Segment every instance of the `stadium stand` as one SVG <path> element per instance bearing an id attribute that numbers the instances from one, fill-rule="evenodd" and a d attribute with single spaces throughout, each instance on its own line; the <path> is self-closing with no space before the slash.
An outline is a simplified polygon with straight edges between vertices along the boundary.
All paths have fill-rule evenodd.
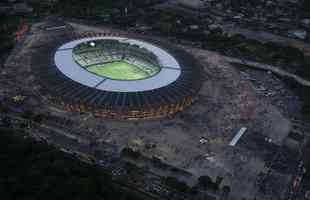
<path id="1" fill-rule="evenodd" d="M 183 50 L 168 43 L 165 43 L 145 37 L 133 36 L 131 35 L 127 37 L 149 42 L 166 50 L 177 59 L 181 67 L 181 74 L 176 81 L 164 87 L 148 91 L 134 92 L 117 92 L 105 91 L 83 85 L 68 78 L 55 66 L 54 55 L 58 48 L 63 44 L 84 37 L 112 36 L 115 34 L 107 33 L 96 34 L 92 33 L 82 34 L 68 34 L 61 37 L 55 37 L 43 45 L 37 48 L 36 55 L 32 61 L 32 70 L 36 78 L 42 89 L 41 94 L 49 98 L 52 103 L 69 111 L 82 112 L 92 112 L 95 116 L 107 118 L 131 120 L 155 118 L 171 115 L 182 110 L 193 102 L 201 86 L 201 66 L 191 55 Z M 121 44 L 117 41 L 111 40 L 97 45 L 90 51 L 88 44 L 82 45 L 74 52 L 74 58 L 82 67 L 120 60 L 122 60 L 139 67 L 148 73 L 153 74 L 156 66 L 160 65 L 156 56 L 144 49 L 131 45 Z"/>

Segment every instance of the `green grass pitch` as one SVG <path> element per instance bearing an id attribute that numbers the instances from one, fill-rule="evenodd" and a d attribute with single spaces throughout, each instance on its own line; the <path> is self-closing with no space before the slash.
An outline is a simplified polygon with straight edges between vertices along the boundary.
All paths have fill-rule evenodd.
<path id="1" fill-rule="evenodd" d="M 114 62 L 103 64 L 94 65 L 94 66 L 87 67 L 87 70 L 97 75 L 106 77 L 117 80 L 133 80 L 144 79 L 150 76 L 148 73 L 142 70 L 136 66 L 128 63 L 126 62 L 118 61 L 120 62 Z"/>

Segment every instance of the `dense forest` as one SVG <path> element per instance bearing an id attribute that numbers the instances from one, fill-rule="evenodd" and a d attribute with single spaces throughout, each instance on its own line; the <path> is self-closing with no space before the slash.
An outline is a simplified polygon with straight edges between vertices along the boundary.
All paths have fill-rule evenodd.
<path id="1" fill-rule="evenodd" d="M 20 22 L 21 17 L 12 15 L 0 15 L 0 53 L 5 52 L 7 52 L 7 50 L 13 48 L 14 44 L 14 33 L 17 29 Z"/>
<path id="2" fill-rule="evenodd" d="M 309 12 L 310 12 L 310 1 L 308 0 L 304 0 L 303 5 L 304 11 Z"/>
<path id="3" fill-rule="evenodd" d="M 81 199 L 104 200 L 114 200 L 118 199 L 127 200 L 132 200 L 137 199 L 133 194 L 129 194 L 119 189 L 112 183 L 111 176 L 105 173 L 100 169 L 95 166 L 88 165 L 66 154 L 59 151 L 55 148 L 44 143 L 40 143 L 26 137 L 21 137 L 23 133 L 17 133 L 8 129 L 0 129 L 0 164 L 0 188 L 1 200 L 30 200 L 42 199 L 49 200 L 72 199 L 77 200 Z"/>

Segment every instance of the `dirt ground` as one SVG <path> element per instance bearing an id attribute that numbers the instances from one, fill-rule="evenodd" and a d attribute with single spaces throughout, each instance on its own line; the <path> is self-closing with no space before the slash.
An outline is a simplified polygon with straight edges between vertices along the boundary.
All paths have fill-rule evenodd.
<path id="1" fill-rule="evenodd" d="M 250 149 L 238 144 L 234 148 L 228 145 L 237 132 L 242 127 L 247 127 L 248 131 L 241 137 L 244 142 L 252 135 L 260 136 L 269 139 L 275 144 L 281 144 L 288 134 L 291 127 L 290 121 L 274 106 L 268 101 L 257 94 L 250 81 L 243 78 L 237 70 L 233 67 L 220 55 L 209 51 L 183 46 L 185 50 L 191 52 L 199 60 L 204 67 L 203 76 L 203 85 L 194 104 L 188 108 L 172 117 L 155 120 L 127 122 L 99 119 L 89 115 L 64 112 L 54 108 L 47 102 L 36 109 L 44 110 L 57 117 L 71 119 L 69 130 L 85 131 L 86 137 L 93 142 L 105 142 L 112 145 L 120 152 L 125 147 L 129 147 L 140 152 L 148 158 L 156 157 L 162 160 L 163 162 L 181 169 L 192 174 L 187 180 L 189 184 L 194 184 L 198 176 L 207 175 L 215 178 L 219 176 L 223 177 L 223 184 L 230 185 L 232 190 L 232 199 L 243 197 L 248 198 L 257 192 L 256 183 L 259 174 L 266 172 L 265 159 L 259 149 Z M 111 28 L 95 28 L 84 25 L 71 23 L 76 32 L 90 31 L 95 32 L 108 32 L 125 33 Z M 29 36 L 23 51 L 30 55 L 32 51 L 31 47 L 37 43 L 43 33 L 37 34 L 33 34 Z M 280 174 L 277 178 L 282 178 L 283 190 L 288 182 L 288 178 Z"/>
<path id="2" fill-rule="evenodd" d="M 251 197 L 256 190 L 255 184 L 258 174 L 265 171 L 265 161 L 257 152 L 246 149 L 239 146 L 233 147 L 227 145 L 241 127 L 248 127 L 248 132 L 244 135 L 244 139 L 250 134 L 257 134 L 271 139 L 275 144 L 281 144 L 290 129 L 290 123 L 275 106 L 258 95 L 248 80 L 242 78 L 239 72 L 228 63 L 218 54 L 203 50 L 186 47 L 182 47 L 194 55 L 200 60 L 204 67 L 204 82 L 196 101 L 191 107 L 171 118 L 151 121 L 131 122 L 119 122 L 111 121 L 104 123 L 106 130 L 100 137 L 106 141 L 117 146 L 121 149 L 128 146 L 139 151 L 149 158 L 154 156 L 171 165 L 185 170 L 193 175 L 192 180 L 205 174 L 215 178 L 219 176 L 225 177 L 223 184 L 231 185 L 234 192 L 238 193 L 242 192 L 244 197 Z M 83 31 L 98 31 L 98 27 L 93 29 L 87 26 L 72 24 L 77 29 Z M 146 148 L 150 144 L 154 144 L 155 148 Z M 205 139 L 205 143 L 200 143 L 200 139 Z"/>

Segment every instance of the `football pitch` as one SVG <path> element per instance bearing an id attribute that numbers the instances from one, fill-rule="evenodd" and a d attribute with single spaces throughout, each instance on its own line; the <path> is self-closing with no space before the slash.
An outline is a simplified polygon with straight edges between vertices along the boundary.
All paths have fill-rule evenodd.
<path id="1" fill-rule="evenodd" d="M 88 67 L 87 66 L 87 70 L 99 76 L 101 76 L 117 80 L 135 80 L 144 79 L 150 76 L 150 74 L 136 66 L 123 61 L 116 61 L 118 62 L 113 62 L 104 64 L 100 64 Z"/>

